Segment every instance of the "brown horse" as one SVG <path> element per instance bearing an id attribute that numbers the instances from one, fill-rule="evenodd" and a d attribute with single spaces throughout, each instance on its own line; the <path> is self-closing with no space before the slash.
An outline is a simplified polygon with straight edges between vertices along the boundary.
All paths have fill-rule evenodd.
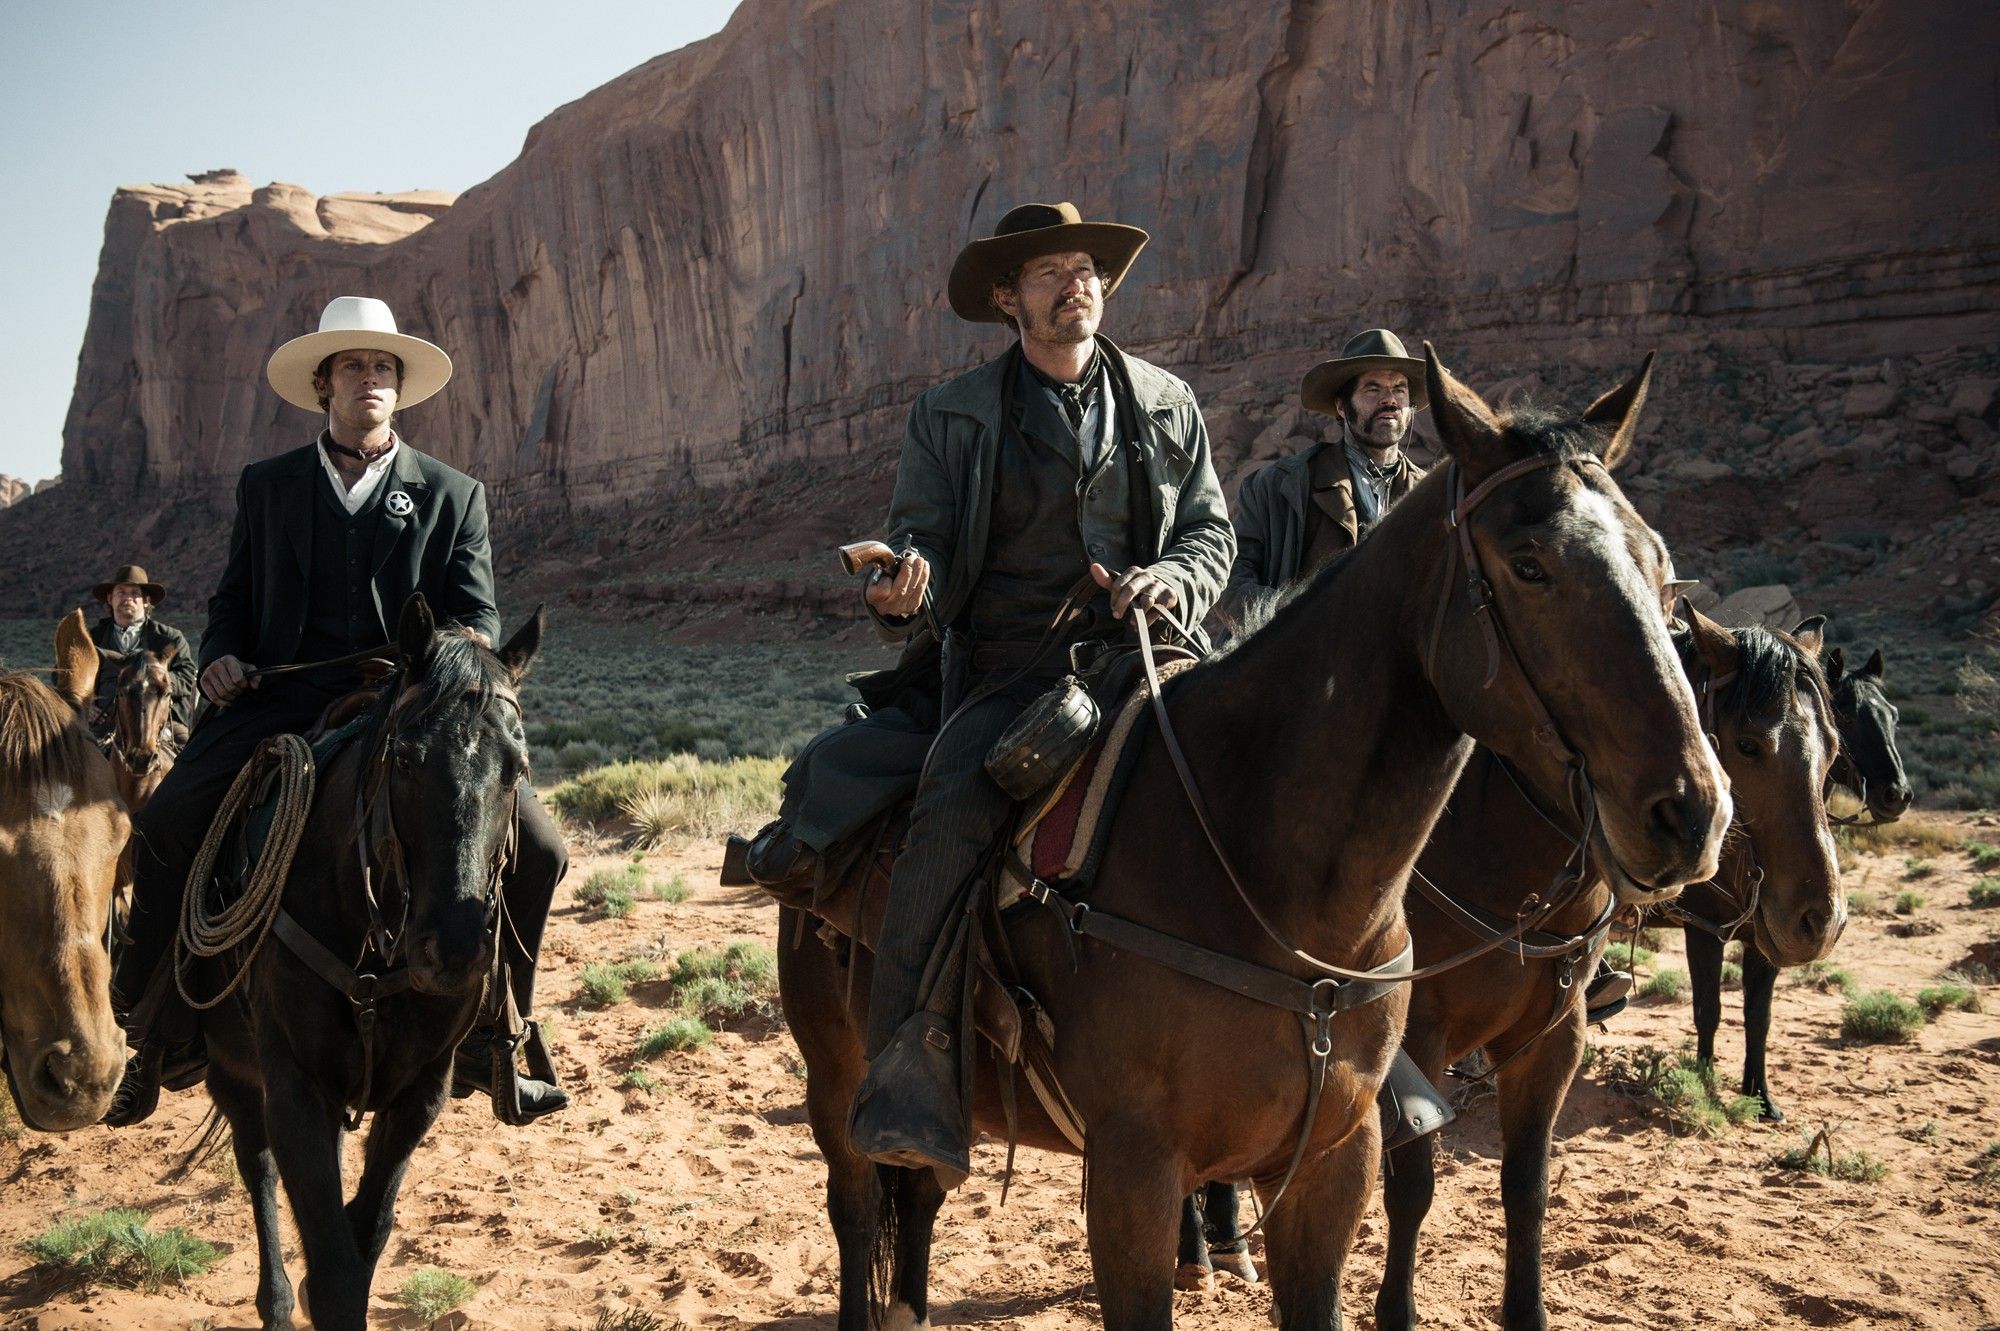
<path id="1" fill-rule="evenodd" d="M 1479 1048 L 1493 1064 L 1502 1137 L 1501 1186 L 1507 1237 L 1503 1324 L 1510 1329 L 1546 1327 L 1541 1284 L 1541 1250 L 1553 1125 L 1581 1060 L 1585 1033 L 1583 987 L 1607 941 L 1614 886 L 1590 873 L 1580 894 L 1530 939 L 1555 956 L 1502 950 L 1413 986 L 1404 1048 L 1434 1082 L 1452 1062 Z M 1753 908 L 1788 955 L 1823 954 L 1838 936 L 1846 918 L 1834 846 L 1825 826 L 1821 790 L 1839 742 L 1830 700 L 1816 661 L 1820 620 L 1807 621 L 1797 636 L 1756 629 L 1727 630 L 1695 614 L 1682 654 L 1732 784 L 1737 819 L 1723 855 L 1722 878 L 1747 884 L 1754 870 L 1763 880 Z M 1411 894 L 1406 905 L 1420 964 L 1459 953 L 1510 924 L 1530 894 L 1547 893 L 1573 851 L 1574 833 L 1556 805 L 1510 771 L 1507 761 L 1482 748 L 1469 765 L 1418 864 L 1418 873 L 1479 918 L 1470 920 L 1426 891 Z M 1382 1331 L 1415 1326 L 1414 1280 L 1418 1233 L 1434 1189 L 1433 1138 L 1427 1137 L 1392 1151 L 1384 1195 L 1389 1227 L 1385 1276 L 1375 1304 Z"/>
<path id="2" fill-rule="evenodd" d="M 109 917 L 121 856 L 132 827 L 107 764 L 93 742 L 80 711 L 90 703 L 98 662 L 80 611 L 57 627 L 54 689 L 25 671 L 0 676 L 0 1059 L 21 1118 L 44 1132 L 70 1131 L 99 1121 L 109 1105 L 126 1061 L 124 1038 L 109 1001 Z"/>
<path id="3" fill-rule="evenodd" d="M 159 742 L 171 716 L 173 703 L 172 680 L 168 670 L 178 651 L 178 644 L 170 644 L 162 654 L 144 648 L 128 653 L 98 648 L 103 663 L 117 667 L 118 675 L 112 698 L 112 730 L 109 749 L 120 793 L 131 813 L 137 814 L 173 766 L 173 757 Z"/>
<path id="4" fill-rule="evenodd" d="M 1450 461 L 1419 484 L 1362 545 L 1311 580 L 1256 635 L 1168 683 L 1164 701 L 1217 843 L 1206 840 L 1161 733 L 1148 730 L 1083 910 L 1029 907 L 1006 925 L 1014 977 L 1054 1024 L 1053 1075 L 1084 1125 L 1087 1229 L 1104 1322 L 1113 1331 L 1170 1328 L 1179 1200 L 1202 1179 L 1251 1177 L 1268 1201 L 1291 1175 L 1267 1225 L 1271 1280 L 1285 1329 L 1338 1327 L 1338 1280 L 1380 1162 L 1376 1096 L 1402 1028 L 1406 989 L 1317 1022 L 1100 941 L 1107 920 L 1198 943 L 1314 993 L 1315 1006 L 1340 1006 L 1328 968 L 1378 968 L 1404 953 L 1403 884 L 1477 736 L 1550 788 L 1572 790 L 1595 814 L 1593 849 L 1638 899 L 1665 899 L 1714 871 L 1731 805 L 1665 628 L 1665 548 L 1625 501 L 1606 467 L 1630 442 L 1651 366 L 1576 418 L 1529 412 L 1500 417 L 1426 353 L 1430 404 Z M 892 1324 L 925 1324 L 930 1233 L 942 1193 L 931 1171 L 876 1170 L 847 1140 L 847 1114 L 864 1067 L 855 995 L 869 992 L 865 950 L 794 943 L 798 917 L 781 911 L 780 992 L 808 1068 L 808 1112 L 829 1170 L 829 1210 L 841 1252 L 841 1331 L 860 1331 L 889 1299 Z M 1036 1104 L 1020 1105 L 1020 1140 L 1049 1150 L 1074 1150 Z M 993 1078 L 979 1079 L 975 1121 L 997 1133 L 1008 1120 Z"/>

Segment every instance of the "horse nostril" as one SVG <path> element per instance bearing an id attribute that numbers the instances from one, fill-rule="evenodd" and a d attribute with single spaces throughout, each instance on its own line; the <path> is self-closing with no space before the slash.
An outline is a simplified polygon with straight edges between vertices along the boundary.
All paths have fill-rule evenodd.
<path id="1" fill-rule="evenodd" d="M 74 1097 L 77 1091 L 76 1062 L 70 1041 L 60 1041 L 46 1051 L 35 1073 L 35 1081 L 51 1099 L 64 1100 Z"/>
<path id="2" fill-rule="evenodd" d="M 1664 840 L 1675 843 L 1683 843 L 1689 840 L 1699 820 L 1693 799 L 1680 795 L 1668 795 L 1655 800 L 1649 810 L 1650 819 L 1657 832 Z"/>
<path id="3" fill-rule="evenodd" d="M 436 935 L 427 935 L 416 941 L 414 949 L 419 964 L 427 969 L 434 970 L 442 969 L 443 963 L 442 947 Z"/>

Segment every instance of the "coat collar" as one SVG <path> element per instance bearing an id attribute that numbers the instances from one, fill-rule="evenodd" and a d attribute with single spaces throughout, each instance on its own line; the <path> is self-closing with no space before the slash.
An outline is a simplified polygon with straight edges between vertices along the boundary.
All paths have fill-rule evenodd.
<path id="1" fill-rule="evenodd" d="M 969 416 L 994 431 L 999 429 L 1004 382 L 1014 348 L 939 387 L 932 401 L 936 409 Z M 1178 380 L 1144 361 L 1129 355 L 1101 333 L 1097 341 L 1115 362 L 1114 373 L 1130 385 L 1136 405 L 1144 414 L 1153 415 L 1189 404 L 1193 397 Z"/>

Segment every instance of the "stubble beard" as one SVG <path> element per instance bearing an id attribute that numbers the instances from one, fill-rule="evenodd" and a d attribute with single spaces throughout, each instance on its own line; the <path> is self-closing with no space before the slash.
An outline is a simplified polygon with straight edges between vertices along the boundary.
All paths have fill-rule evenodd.
<path id="1" fill-rule="evenodd" d="M 1365 425 L 1349 423 L 1347 428 L 1349 437 L 1360 447 L 1371 453 L 1384 455 L 1383 460 L 1393 455 L 1409 432 L 1409 421 L 1407 413 L 1400 413 L 1395 417 L 1374 417 Z"/>
<path id="2" fill-rule="evenodd" d="M 1083 317 L 1065 319 L 1062 305 L 1052 308 L 1045 317 L 1031 317 L 1025 323 L 1023 334 L 1028 339 L 1050 345 L 1071 346 L 1086 342 L 1093 338 L 1101 323 L 1102 305 L 1093 306 L 1086 304 L 1080 308 Z"/>

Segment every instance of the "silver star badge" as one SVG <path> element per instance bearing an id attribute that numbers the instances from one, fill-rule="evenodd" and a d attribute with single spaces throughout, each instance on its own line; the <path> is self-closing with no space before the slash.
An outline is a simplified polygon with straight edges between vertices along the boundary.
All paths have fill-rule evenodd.
<path id="1" fill-rule="evenodd" d="M 403 517 L 407 516 L 414 510 L 414 502 L 406 492 L 396 491 L 387 496 L 385 504 L 387 510 L 392 516 Z"/>

